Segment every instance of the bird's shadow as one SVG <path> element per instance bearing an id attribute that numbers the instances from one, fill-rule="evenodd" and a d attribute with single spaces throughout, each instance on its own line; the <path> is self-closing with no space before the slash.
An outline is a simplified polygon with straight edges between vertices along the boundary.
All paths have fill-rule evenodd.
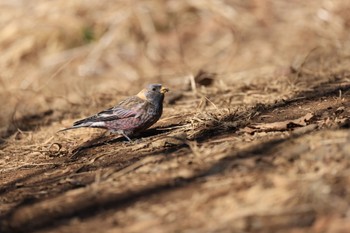
<path id="1" fill-rule="evenodd" d="M 79 145 L 71 151 L 71 159 L 76 159 L 80 154 L 82 152 L 88 149 L 94 148 L 106 145 L 114 144 L 119 143 L 129 144 L 130 145 L 140 143 L 138 142 L 146 140 L 150 137 L 156 136 L 166 132 L 170 131 L 170 129 L 152 128 L 138 134 L 131 138 L 132 141 L 128 141 L 124 136 L 117 134 L 112 134 L 107 131 L 101 134 L 94 138 L 88 140 Z"/>

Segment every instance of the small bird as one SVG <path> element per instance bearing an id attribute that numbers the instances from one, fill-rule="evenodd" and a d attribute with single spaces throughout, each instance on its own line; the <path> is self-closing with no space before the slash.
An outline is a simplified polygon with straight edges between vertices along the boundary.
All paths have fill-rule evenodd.
<path id="1" fill-rule="evenodd" d="M 74 122 L 73 126 L 59 131 L 58 132 L 85 127 L 108 129 L 109 131 L 123 135 L 128 141 L 131 141 L 130 137 L 148 128 L 158 121 L 162 115 L 163 107 L 164 94 L 170 90 L 165 88 L 160 84 L 150 84 L 148 87 L 139 92 L 137 95 L 129 97 L 122 101 L 116 106 L 100 112 L 90 117 Z"/>

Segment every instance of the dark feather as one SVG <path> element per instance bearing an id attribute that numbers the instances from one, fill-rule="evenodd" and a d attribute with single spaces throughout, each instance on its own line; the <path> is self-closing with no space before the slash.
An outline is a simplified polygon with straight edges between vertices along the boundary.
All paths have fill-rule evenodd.
<path id="1" fill-rule="evenodd" d="M 132 97 L 123 101 L 118 105 L 114 107 L 104 110 L 93 116 L 77 121 L 73 123 L 73 126 L 77 126 L 90 122 L 110 121 L 127 118 L 137 116 L 138 110 L 145 104 L 144 100 L 141 99 L 137 97 Z"/>
<path id="2" fill-rule="evenodd" d="M 99 113 L 93 116 L 77 121 L 73 123 L 73 126 L 75 126 L 89 122 L 109 121 L 125 118 L 129 117 L 133 117 L 136 116 L 137 113 L 133 111 L 129 110 L 121 109 L 115 109 L 111 108 L 111 109 L 106 110 Z"/>

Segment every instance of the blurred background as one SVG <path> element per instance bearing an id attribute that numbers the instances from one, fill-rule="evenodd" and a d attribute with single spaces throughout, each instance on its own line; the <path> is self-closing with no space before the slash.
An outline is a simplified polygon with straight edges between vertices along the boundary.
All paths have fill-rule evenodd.
<path id="1" fill-rule="evenodd" d="M 122 0 L 0 0 L 0 232 L 14 232 L 13 227 L 21 231 L 30 227 L 41 232 L 146 232 L 203 232 L 330 232 L 350 232 L 349 124 L 350 31 L 350 1 L 336 0 Z M 57 134 L 58 130 L 69 126 L 75 121 L 114 105 L 127 96 L 135 94 L 149 83 L 161 83 L 172 90 L 166 95 L 163 115 L 153 128 L 132 143 L 126 143 L 113 134 L 109 139 L 92 145 L 92 138 L 103 132 L 97 129 L 83 129 Z"/>
<path id="2" fill-rule="evenodd" d="M 60 0 L 49 1 L 43 0 L 0 0 L 0 103 L 2 107 L 0 114 L 0 137 L 8 136 L 12 124 L 18 119 L 40 113 L 44 114 L 53 109 L 56 119 L 81 116 L 91 113 L 91 109 L 101 109 L 101 104 L 108 102 L 116 102 L 117 97 L 133 94 L 141 89 L 147 83 L 158 82 L 168 86 L 174 90 L 185 88 L 186 83 L 201 70 L 210 73 L 216 73 L 215 80 L 224 87 L 233 86 L 246 78 L 258 79 L 267 74 L 273 74 L 275 79 L 281 78 L 290 72 L 292 67 L 298 67 L 309 54 L 316 50 L 333 50 L 346 55 L 349 48 L 350 2 L 338 0 L 283 1 L 237 0 L 190 0 L 186 1 L 176 0 L 113 1 L 105 0 L 72 1 Z M 336 65 L 342 62 L 338 60 L 332 64 L 332 69 L 341 69 Z M 317 60 L 316 65 L 323 61 Z"/>

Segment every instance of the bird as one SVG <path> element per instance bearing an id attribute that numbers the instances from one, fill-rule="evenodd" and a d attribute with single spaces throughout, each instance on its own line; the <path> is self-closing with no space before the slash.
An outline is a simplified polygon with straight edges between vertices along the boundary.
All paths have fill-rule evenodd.
<path id="1" fill-rule="evenodd" d="M 77 121 L 73 123 L 73 126 L 57 131 L 60 132 L 85 127 L 106 129 L 111 132 L 123 135 L 128 141 L 132 141 L 130 137 L 145 130 L 157 122 L 161 117 L 163 110 L 163 102 L 165 94 L 169 89 L 164 87 L 160 84 L 149 84 L 146 88 L 142 90 L 136 95 L 127 98 L 115 106 L 100 112 L 94 115 Z"/>

